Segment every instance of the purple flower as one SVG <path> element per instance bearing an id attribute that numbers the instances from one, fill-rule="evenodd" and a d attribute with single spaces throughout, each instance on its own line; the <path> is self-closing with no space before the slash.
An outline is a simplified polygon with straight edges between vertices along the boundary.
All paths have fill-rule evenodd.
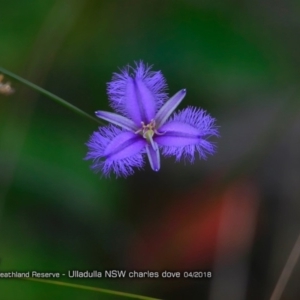
<path id="1" fill-rule="evenodd" d="M 112 171 L 118 176 L 127 176 L 133 174 L 135 168 L 142 168 L 144 164 L 144 156 L 148 157 L 151 167 L 155 171 L 160 170 L 160 152 L 166 156 L 174 156 L 178 162 L 182 157 L 194 162 L 196 152 L 205 159 L 207 154 L 213 154 L 215 149 L 214 145 L 206 139 L 212 136 L 218 136 L 218 131 L 215 125 L 215 119 L 211 118 L 204 110 L 192 107 L 188 107 L 177 113 L 172 114 L 186 95 L 186 90 L 182 89 L 169 99 L 165 91 L 167 87 L 165 79 L 160 71 L 154 72 L 142 62 L 138 62 L 135 69 L 129 66 L 123 69 L 120 74 L 114 73 L 112 81 L 108 83 L 108 94 L 111 106 L 119 114 L 103 111 L 96 111 L 96 116 L 112 124 L 105 127 L 100 127 L 98 131 L 93 133 L 87 144 L 89 150 L 85 159 L 93 159 L 92 169 L 100 171 L 107 177 Z"/>

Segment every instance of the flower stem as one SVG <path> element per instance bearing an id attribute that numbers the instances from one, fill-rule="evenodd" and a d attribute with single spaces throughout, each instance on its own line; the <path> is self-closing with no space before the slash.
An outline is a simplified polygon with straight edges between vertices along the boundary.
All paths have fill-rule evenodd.
<path id="1" fill-rule="evenodd" d="M 76 113 L 80 115 L 96 122 L 102 125 L 104 124 L 99 120 L 90 115 L 82 110 L 63 99 L 46 90 L 15 74 L 1 67 L 0 68 L 0 73 L 4 74 L 8 76 L 21 83 L 22 83 L 36 91 L 46 96 L 52 100 L 66 107 Z"/>
<path id="2" fill-rule="evenodd" d="M 271 300 L 279 300 L 281 297 L 285 287 L 295 267 L 300 256 L 300 235 L 299 235 L 295 244 L 285 265 L 279 279 L 273 292 L 271 298 Z"/>
<path id="3" fill-rule="evenodd" d="M 130 298 L 134 299 L 147 300 L 161 300 L 159 299 L 145 296 L 129 293 L 117 291 L 106 289 L 88 286 L 76 284 L 73 284 L 65 282 L 52 280 L 48 280 L 31 278 L 21 278 L 23 279 L 33 281 L 40 282 L 57 285 L 69 287 L 76 288 L 98 292 L 114 295 Z"/>

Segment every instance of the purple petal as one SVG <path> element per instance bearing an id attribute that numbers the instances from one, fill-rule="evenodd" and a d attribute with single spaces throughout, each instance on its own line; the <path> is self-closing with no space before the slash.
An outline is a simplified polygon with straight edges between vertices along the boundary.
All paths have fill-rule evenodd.
<path id="1" fill-rule="evenodd" d="M 105 120 L 113 124 L 121 127 L 124 129 L 135 132 L 138 128 L 136 127 L 135 123 L 130 120 L 127 118 L 117 114 L 109 112 L 103 111 L 96 111 L 95 113 L 98 118 Z"/>
<path id="2" fill-rule="evenodd" d="M 163 125 L 170 116 L 175 110 L 181 102 L 185 96 L 186 94 L 186 89 L 183 89 L 178 92 L 165 103 L 160 109 L 157 113 L 155 117 L 155 121 L 157 128 L 158 128 Z"/>
<path id="3" fill-rule="evenodd" d="M 141 122 L 147 124 L 154 118 L 157 111 L 161 106 L 167 97 L 165 92 L 166 86 L 165 80 L 163 76 L 160 72 L 156 72 L 150 71 L 150 67 L 146 67 L 142 62 L 138 62 L 133 70 L 133 73 L 130 73 L 130 68 L 128 67 L 122 70 L 121 74 L 115 73 L 112 80 L 108 85 L 108 94 L 112 107 L 117 111 L 123 114 L 134 121 L 137 126 L 140 126 Z"/>
<path id="4" fill-rule="evenodd" d="M 155 140 L 159 145 L 170 146 L 180 147 L 193 144 L 197 144 L 199 140 L 200 138 L 201 140 L 201 135 L 198 129 L 188 124 L 182 122 L 176 121 L 172 121 L 168 123 L 161 127 L 161 131 L 165 133 L 164 134 L 155 136 Z"/>
<path id="5" fill-rule="evenodd" d="M 110 172 L 114 172 L 117 177 L 122 176 L 126 177 L 134 172 L 133 167 L 141 168 L 144 163 L 142 155 L 146 142 L 141 136 L 127 131 L 122 130 L 112 125 L 105 127 L 101 127 L 98 132 L 94 132 L 87 144 L 89 151 L 85 159 L 93 159 L 93 163 L 92 168 L 97 171 L 101 171 L 105 176 L 109 176 Z"/>
<path id="6" fill-rule="evenodd" d="M 159 171 L 160 167 L 160 155 L 159 150 L 156 143 L 155 149 L 156 147 L 156 150 L 151 146 L 147 144 L 146 146 L 146 150 L 150 164 L 151 168 L 155 171 Z"/>
<path id="7" fill-rule="evenodd" d="M 180 160 L 182 156 L 192 161 L 194 160 L 196 151 L 198 152 L 202 158 L 206 158 L 206 154 L 213 154 L 215 150 L 215 146 L 207 140 L 210 136 L 218 136 L 218 131 L 215 125 L 214 126 L 215 119 L 211 118 L 204 110 L 188 107 L 177 114 L 167 123 L 164 124 L 159 130 L 165 134 L 155 136 L 154 140 L 162 147 L 164 156 L 176 156 L 176 160 Z"/>

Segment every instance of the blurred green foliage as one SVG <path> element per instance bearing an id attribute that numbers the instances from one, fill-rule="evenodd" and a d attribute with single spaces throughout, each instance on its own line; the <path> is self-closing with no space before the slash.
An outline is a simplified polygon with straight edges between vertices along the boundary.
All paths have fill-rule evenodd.
<path id="1" fill-rule="evenodd" d="M 254 108 L 263 99 L 264 106 L 279 102 L 273 96 L 298 83 L 299 58 L 299 42 L 294 38 L 299 27 L 299 6 L 290 0 L 281 18 L 277 18 L 278 11 L 269 2 L 257 8 L 258 1 L 163 1 L 106 0 L 56 1 L 6 1 L 0 0 L 0 65 L 38 84 L 91 114 L 98 109 L 109 110 L 105 84 L 120 67 L 141 59 L 154 66 L 154 70 L 162 70 L 168 82 L 170 95 L 182 88 L 189 90 L 184 105 L 201 106 L 219 120 L 227 120 L 230 112 L 245 105 Z M 75 114 L 20 84 L 13 82 L 16 93 L 10 97 L 0 96 L 0 202 L 1 223 L 0 246 L 1 270 L 23 270 L 56 271 L 117 268 L 125 267 L 127 262 L 126 250 L 133 236 L 143 224 L 140 220 L 154 220 L 158 208 L 171 201 L 156 195 L 166 187 L 165 196 L 176 184 L 176 177 L 182 175 L 183 186 L 219 171 L 211 159 L 201 165 L 201 171 L 178 164 L 176 173 L 166 159 L 161 167 L 172 171 L 162 171 L 162 175 L 153 175 L 147 169 L 126 180 L 104 179 L 89 170 L 89 163 L 83 160 L 86 151 L 85 142 L 98 125 Z M 0 298 L 4 300 L 36 299 L 117 299 L 118 297 L 18 280 L 0 280 Z M 173 295 L 173 289 L 151 290 L 143 283 L 101 280 L 78 280 L 78 283 L 155 296 Z M 241 142 L 237 139 L 230 144 L 233 150 Z M 227 161 L 220 150 L 219 161 Z M 193 169 L 192 181 L 186 174 Z"/>

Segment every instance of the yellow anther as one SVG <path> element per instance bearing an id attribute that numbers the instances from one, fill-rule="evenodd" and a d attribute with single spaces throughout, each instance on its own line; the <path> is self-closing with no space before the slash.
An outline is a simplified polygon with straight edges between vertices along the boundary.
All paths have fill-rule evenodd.
<path id="1" fill-rule="evenodd" d="M 156 134 L 159 135 L 163 135 L 164 133 L 165 132 L 160 133 L 155 129 L 156 125 L 155 120 L 152 119 L 150 123 L 146 125 L 145 124 L 142 120 L 141 124 L 141 128 L 136 131 L 135 134 L 140 134 L 146 139 L 148 143 L 152 145 L 152 146 L 155 151 L 157 147 L 153 140 L 153 136 Z"/>

